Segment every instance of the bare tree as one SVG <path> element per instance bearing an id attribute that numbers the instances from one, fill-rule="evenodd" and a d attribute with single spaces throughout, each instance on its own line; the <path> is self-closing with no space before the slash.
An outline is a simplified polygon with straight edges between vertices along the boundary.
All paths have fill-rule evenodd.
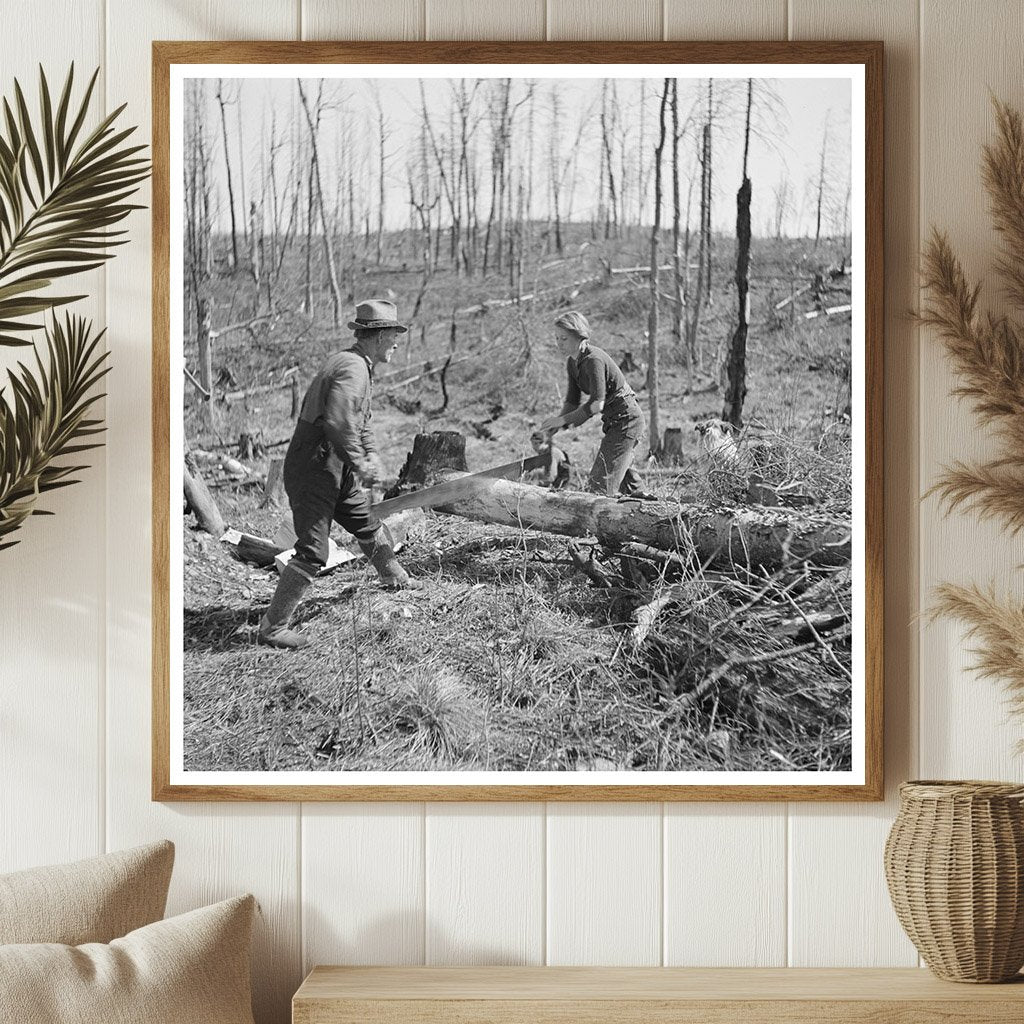
<path id="1" fill-rule="evenodd" d="M 311 153 L 309 186 L 310 190 L 308 221 L 312 221 L 314 202 L 313 189 L 315 185 L 315 204 L 318 209 L 324 255 L 331 293 L 333 321 L 336 327 L 341 323 L 342 302 L 333 249 L 332 236 L 328 223 L 321 178 L 318 139 L 319 124 L 324 107 L 323 90 L 324 80 L 319 80 L 315 104 L 312 111 L 300 78 L 297 82 L 300 99 L 307 123 Z M 308 226 L 311 237 L 312 229 L 311 222 Z"/>
<path id="2" fill-rule="evenodd" d="M 206 98 L 202 82 L 192 79 L 186 85 L 186 148 L 184 194 L 186 213 L 186 234 L 185 243 L 186 301 L 191 309 L 198 356 L 198 377 L 201 393 L 201 407 L 208 426 L 213 426 L 214 414 L 213 405 L 211 279 L 212 257 L 211 248 L 210 179 L 211 165 L 205 118 Z"/>
<path id="3" fill-rule="evenodd" d="M 612 144 L 617 116 L 617 96 L 613 80 L 605 78 L 602 82 L 600 124 L 602 153 L 603 182 L 607 183 L 608 193 L 606 205 L 602 194 L 599 200 L 599 209 L 604 205 L 603 228 L 604 239 L 608 239 L 613 234 L 618 237 L 618 204 L 612 148 Z M 611 80 L 611 97 L 609 100 L 609 84 Z"/>
<path id="4" fill-rule="evenodd" d="M 777 183 L 773 188 L 773 200 L 774 204 L 771 222 L 771 229 L 776 239 L 781 239 L 785 223 L 791 211 L 793 201 L 791 184 L 787 175 L 781 175 Z"/>
<path id="5" fill-rule="evenodd" d="M 371 93 L 375 110 L 378 141 L 378 210 L 376 248 L 376 261 L 379 266 L 383 261 L 383 247 L 385 227 L 386 184 L 387 174 L 387 143 L 391 133 L 390 123 L 385 115 L 378 85 L 374 82 Z"/>
<path id="6" fill-rule="evenodd" d="M 746 394 L 746 345 L 748 329 L 748 307 L 750 247 L 751 237 L 751 207 L 752 185 L 747 173 L 753 101 L 753 79 L 749 77 L 748 82 L 741 186 L 737 194 L 737 218 L 736 222 L 737 258 L 735 277 L 738 303 L 737 325 L 732 337 L 727 366 L 728 384 L 725 396 L 722 418 L 737 428 L 742 427 L 742 409 Z"/>
<path id="7" fill-rule="evenodd" d="M 682 324 L 684 312 L 684 301 L 682 259 L 680 248 L 680 220 L 681 214 L 680 201 L 679 152 L 680 134 L 678 100 L 678 79 L 673 78 L 672 83 L 671 98 L 672 142 L 672 182 L 673 204 L 672 238 L 673 246 L 673 289 L 672 332 L 677 347 L 682 341 Z"/>
<path id="8" fill-rule="evenodd" d="M 223 90 L 223 80 L 218 78 L 216 82 L 215 96 L 219 106 L 222 132 L 223 149 L 229 205 L 230 221 L 231 261 L 230 266 L 233 271 L 238 265 L 238 252 L 236 219 L 231 156 L 226 123 L 226 106 L 230 101 L 225 98 Z"/>
<path id="9" fill-rule="evenodd" d="M 830 110 L 826 115 L 823 130 L 818 179 L 817 186 L 816 213 L 815 242 L 815 249 L 819 245 L 821 231 L 822 212 L 826 197 L 826 166 L 829 137 L 829 126 Z"/>
<path id="10" fill-rule="evenodd" d="M 650 243 L 650 307 L 648 325 L 648 365 L 647 382 L 649 397 L 650 418 L 649 427 L 651 452 L 657 453 L 661 446 L 658 347 L 658 328 L 659 324 L 658 307 L 659 298 L 658 281 L 659 236 L 662 200 L 662 158 L 666 137 L 666 111 L 672 79 L 665 78 L 661 97 L 659 120 L 659 140 L 656 147 L 654 164 L 655 182 L 654 212 Z"/>

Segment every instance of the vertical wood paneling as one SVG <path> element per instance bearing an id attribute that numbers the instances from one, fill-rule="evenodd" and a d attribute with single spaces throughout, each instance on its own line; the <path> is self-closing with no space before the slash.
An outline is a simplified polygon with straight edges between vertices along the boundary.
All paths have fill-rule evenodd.
<path id="1" fill-rule="evenodd" d="M 340 3 L 336 0 L 302 0 L 302 38 L 312 40 L 418 40 L 424 37 L 426 0 L 376 0 L 372 3 Z"/>
<path id="2" fill-rule="evenodd" d="M 663 962 L 663 907 L 662 804 L 548 804 L 547 831 L 547 962 L 552 965 L 611 965 L 656 966 Z"/>
<path id="3" fill-rule="evenodd" d="M 426 822 L 426 963 L 432 965 L 501 964 L 544 964 L 544 806 L 540 804 L 508 804 L 428 804 Z"/>
<path id="4" fill-rule="evenodd" d="M 882 848 L 896 810 L 898 784 L 916 772 L 917 671 L 916 580 L 917 422 L 914 388 L 918 370 L 916 332 L 906 313 L 916 306 L 918 246 L 917 215 L 918 0 L 791 0 L 790 17 L 793 39 L 882 39 L 886 44 L 885 117 L 886 404 L 885 409 L 886 506 L 885 745 L 887 800 L 883 805 L 790 805 L 790 961 L 793 966 L 915 966 L 917 954 L 896 921 L 887 893 L 882 868 Z"/>
<path id="5" fill-rule="evenodd" d="M 545 38 L 545 0 L 519 0 L 515 4 L 505 0 L 426 0 L 426 21 L 425 38 L 435 40 L 541 40 Z"/>
<path id="6" fill-rule="evenodd" d="M 82 483 L 44 495 L 38 506 L 55 514 L 31 518 L 15 535 L 19 545 L 0 553 L 0 779 L 0 871 L 94 855 L 103 849 L 102 795 L 103 791 L 102 714 L 104 671 L 105 452 L 100 450 L 83 455 L 92 467 L 76 475 Z M 76 62 L 77 102 L 94 68 L 103 64 L 103 0 L 86 0 L 71 7 L 61 0 L 34 3 L 29 17 L 12 19 L 0 42 L 0 92 L 13 103 L 13 81 L 18 77 L 33 115 L 37 112 L 38 65 L 44 65 L 52 93 L 58 95 L 71 61 Z M 102 326 L 104 274 L 101 270 L 74 279 L 64 290 L 91 296 L 67 309 Z M 0 349 L 0 387 L 9 395 L 6 368 L 20 361 L 34 365 L 30 348 Z M 102 102 L 102 84 L 92 103 L 90 125 L 98 123 Z M 42 331 L 33 336 L 45 348 Z"/>
<path id="7" fill-rule="evenodd" d="M 988 91 L 1020 109 L 1024 104 L 1024 83 L 1021 76 L 1021 41 L 1024 37 L 1024 6 L 1014 0 L 947 0 L 924 5 L 921 29 L 921 230 L 926 234 L 933 225 L 946 230 L 969 275 L 984 281 L 982 305 L 992 300 L 1000 308 L 999 281 L 990 269 L 997 245 L 980 179 L 981 145 L 992 138 L 994 122 Z M 943 619 L 923 626 L 921 653 L 921 769 L 927 777 L 1024 779 L 1021 759 L 1014 749 L 1021 736 L 1020 718 L 1009 719 L 1000 684 L 979 680 L 966 670 L 971 660 L 959 625 Z M 993 583 L 1021 600 L 1024 543 L 969 515 L 942 516 L 933 497 L 921 505 L 921 603 L 926 609 L 934 585 L 941 581 Z M 938 340 L 927 331 L 922 332 L 920 485 L 927 489 L 941 467 L 959 459 L 970 462 L 991 450 L 989 437 L 969 412 L 969 407 L 947 395 L 953 382 Z"/>
<path id="8" fill-rule="evenodd" d="M 711 3 L 701 0 L 665 0 L 665 38 L 669 40 L 742 40 L 785 39 L 787 30 L 786 22 L 787 0 L 715 0 Z"/>
<path id="9" fill-rule="evenodd" d="M 665 804 L 665 964 L 675 966 L 786 966 L 786 809 L 784 805 L 726 804 L 702 806 Z"/>
<path id="10" fill-rule="evenodd" d="M 425 946 L 423 804 L 354 804 L 344 805 L 304 805 L 302 817 L 302 907 L 304 972 L 316 964 L 423 964 Z"/>
<path id="11" fill-rule="evenodd" d="M 618 0 L 547 0 L 547 38 L 551 40 L 661 40 L 663 33 L 662 16 L 663 0 L 634 0 L 626 5 Z"/>
<path id="12" fill-rule="evenodd" d="M 148 217 L 133 220 L 132 258 L 117 260 L 108 274 L 109 344 L 117 359 L 110 383 L 108 509 L 108 832 L 111 848 L 161 836 L 173 839 L 178 848 L 170 905 L 172 912 L 237 891 L 253 891 L 264 911 L 254 946 L 255 1003 L 259 1024 L 281 1024 L 288 1019 L 290 996 L 299 980 L 298 851 L 298 808 L 294 805 L 217 805 L 184 807 L 151 803 L 149 794 L 150 564 L 150 264 L 151 235 Z M 257 6 L 212 2 L 185 5 L 167 0 L 140 5 L 129 0 L 107 0 L 108 102 L 128 100 L 130 116 L 141 124 L 143 140 L 150 135 L 150 41 L 154 39 L 294 38 L 298 27 L 298 0 L 267 0 Z"/>
<path id="13" fill-rule="evenodd" d="M 567 0 L 381 0 L 373 5 L 314 0 L 268 0 L 257 7 L 216 1 L 132 3 L 128 0 L 38 0 L 0 44 L 4 92 L 14 74 L 31 83 L 40 57 L 55 77 L 73 57 L 82 72 L 110 56 L 105 105 L 129 99 L 128 117 L 149 133 L 149 40 L 156 38 L 292 38 L 301 24 L 307 38 L 543 38 L 653 38 L 785 38 L 788 11 L 794 38 L 883 38 L 887 45 L 887 353 L 887 804 L 797 806 L 785 808 L 764 806 L 559 805 L 478 807 L 350 805 L 306 807 L 301 824 L 294 806 L 156 805 L 149 802 L 149 223 L 143 213 L 128 225 L 133 241 L 110 266 L 106 295 L 114 371 L 110 383 L 108 449 L 81 484 L 48 499 L 57 516 L 30 523 L 19 547 L 0 555 L 0 771 L 3 775 L 0 870 L 88 855 L 107 845 L 112 848 L 167 835 L 179 844 L 171 911 L 250 889 L 264 906 L 256 960 L 259 1021 L 282 1023 L 302 965 L 324 962 L 777 963 L 788 939 L 791 964 L 909 964 L 916 959 L 889 909 L 881 873 L 881 847 L 892 817 L 894 785 L 918 770 L 915 737 L 920 728 L 922 775 L 1022 777 L 1012 751 L 1020 729 L 1008 723 L 998 687 L 969 677 L 961 630 L 948 622 L 927 626 L 920 654 L 920 712 L 915 691 L 918 653 L 912 617 L 918 602 L 918 546 L 921 604 L 939 578 L 1015 581 L 1023 552 L 995 529 L 963 516 L 942 521 L 932 500 L 921 506 L 918 538 L 913 503 L 941 463 L 983 451 L 985 441 L 969 416 L 946 396 L 951 380 L 931 337 L 918 367 L 916 336 L 902 314 L 917 304 L 914 278 L 918 237 L 932 222 L 947 229 L 972 274 L 987 275 L 994 244 L 977 171 L 981 143 L 992 135 L 988 91 L 1023 106 L 1019 53 L 1024 7 L 1014 0 L 670 0 L 645 0 L 630 6 Z M 97 274 L 83 290 L 97 291 L 104 278 Z M 102 295 L 91 311 L 104 320 Z"/>

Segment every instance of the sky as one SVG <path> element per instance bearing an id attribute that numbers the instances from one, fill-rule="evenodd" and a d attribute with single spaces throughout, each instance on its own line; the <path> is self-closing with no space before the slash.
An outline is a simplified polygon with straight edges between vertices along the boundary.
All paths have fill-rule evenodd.
<path id="1" fill-rule="evenodd" d="M 794 201 L 783 223 L 784 235 L 813 234 L 817 183 L 825 132 L 831 219 L 825 230 L 839 230 L 851 173 L 851 86 L 848 78 L 793 78 L 755 79 L 754 128 L 747 168 L 753 185 L 752 221 L 755 235 L 768 233 L 779 183 L 787 178 Z M 346 162 L 356 165 L 358 203 L 378 208 L 379 160 L 378 100 L 386 128 L 385 220 L 389 228 L 405 227 L 410 221 L 408 166 L 419 158 L 422 118 L 419 78 L 325 80 L 320 135 L 321 168 L 325 195 L 336 197 Z M 205 116 L 214 159 L 216 226 L 223 231 L 228 225 L 223 135 L 226 128 L 239 216 L 243 188 L 247 202 L 264 191 L 260 182 L 267 177 L 270 123 L 274 121 L 281 146 L 276 159 L 279 184 L 287 174 L 291 145 L 304 140 L 307 129 L 294 78 L 223 79 L 222 93 L 227 101 L 223 126 L 216 94 L 217 79 L 207 79 Z M 599 119 L 603 78 L 518 79 L 513 86 L 512 103 L 523 101 L 516 115 L 512 160 L 525 164 L 532 149 L 533 163 L 532 215 L 545 218 L 549 206 L 547 180 L 551 149 L 553 96 L 560 107 L 558 145 L 562 162 L 567 160 L 581 122 L 585 123 L 575 167 L 575 184 L 563 192 L 563 208 L 571 190 L 573 219 L 589 220 L 597 205 L 601 139 Z M 662 79 L 615 79 L 619 113 L 612 159 L 618 173 L 625 158 L 629 217 L 638 216 L 641 206 L 634 173 L 641 153 L 647 169 L 653 165 Z M 740 184 L 747 79 L 715 79 L 716 126 L 713 133 L 714 228 L 729 234 L 734 233 L 735 193 Z M 453 90 L 468 80 L 435 78 L 422 83 L 432 124 L 438 139 L 448 131 Z M 480 122 L 474 137 L 480 169 L 480 211 L 486 212 L 489 194 L 490 133 L 486 113 L 486 81 L 477 93 Z M 704 112 L 707 79 L 679 79 L 680 120 L 693 108 Z M 700 179 L 695 160 L 698 132 L 686 134 L 680 144 L 681 189 L 684 206 L 689 178 Z M 653 179 L 649 172 L 641 221 L 650 223 L 653 207 Z M 532 145 L 528 133 L 527 80 L 534 88 Z M 317 93 L 317 80 L 302 81 L 310 102 Z M 668 175 L 670 148 L 666 146 L 663 172 Z"/>

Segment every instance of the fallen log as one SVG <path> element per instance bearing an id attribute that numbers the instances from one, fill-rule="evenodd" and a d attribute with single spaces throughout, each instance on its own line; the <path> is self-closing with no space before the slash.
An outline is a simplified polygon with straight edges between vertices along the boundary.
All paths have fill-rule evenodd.
<path id="1" fill-rule="evenodd" d="M 702 505 L 617 499 L 579 492 L 554 491 L 494 477 L 487 485 L 433 506 L 439 512 L 479 521 L 576 537 L 593 535 L 603 544 L 614 546 L 636 542 L 660 550 L 692 552 L 705 564 L 772 569 L 805 561 L 822 566 L 847 564 L 851 556 L 851 531 L 845 522 L 816 510 L 797 513 L 779 509 L 739 509 Z"/>

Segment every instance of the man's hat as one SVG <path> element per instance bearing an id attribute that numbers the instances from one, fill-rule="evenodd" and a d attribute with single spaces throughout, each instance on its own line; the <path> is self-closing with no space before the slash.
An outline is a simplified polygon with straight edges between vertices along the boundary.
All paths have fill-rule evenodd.
<path id="1" fill-rule="evenodd" d="M 409 328 L 397 320 L 397 309 L 394 303 L 381 299 L 371 299 L 356 305 L 356 319 L 348 324 L 349 329 L 374 329 L 395 328 L 402 332 L 406 332 Z"/>

